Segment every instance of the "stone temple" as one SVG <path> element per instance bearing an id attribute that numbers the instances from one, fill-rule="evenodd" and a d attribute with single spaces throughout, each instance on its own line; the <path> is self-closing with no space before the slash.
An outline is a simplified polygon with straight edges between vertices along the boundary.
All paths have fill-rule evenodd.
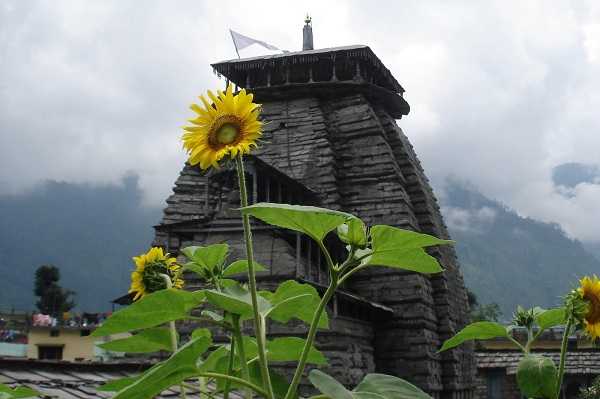
<path id="1" fill-rule="evenodd" d="M 396 122 L 409 113 L 410 107 L 403 97 L 404 89 L 368 46 L 358 45 L 316 50 L 312 48 L 312 29 L 308 19 L 304 28 L 304 51 L 212 63 L 215 72 L 238 87 L 250 90 L 263 108 L 262 117 L 266 122 L 262 147 L 246 160 L 251 202 L 281 202 L 321 206 L 353 213 L 370 225 L 387 224 L 444 238 L 449 238 L 435 196 L 411 144 Z M 439 346 L 468 322 L 468 306 L 466 292 L 453 247 L 430 250 L 446 271 L 440 275 L 424 275 L 386 268 L 373 268 L 352 277 L 328 307 L 332 328 L 319 332 L 317 346 L 330 360 L 325 370 L 349 386 L 356 384 L 366 372 L 381 372 L 406 378 L 437 398 L 471 399 L 475 368 L 472 350 L 468 345 L 438 355 Z M 228 242 L 232 250 L 231 259 L 245 258 L 238 208 L 239 200 L 235 170 L 227 166 L 204 174 L 199 168 L 185 165 L 167 202 L 162 221 L 156 227 L 155 243 L 175 255 L 186 246 Z M 259 284 L 267 289 L 288 278 L 310 283 L 323 292 L 327 283 L 327 274 L 316 244 L 292 231 L 275 228 L 253 221 L 256 260 L 270 269 L 259 274 Z M 269 335 L 304 334 L 308 328 L 301 323 L 283 326 L 274 323 L 269 326 Z M 188 276 L 188 287 L 197 287 L 201 283 Z M 292 375 L 291 365 L 280 367 L 284 374 Z M 344 248 L 338 243 L 336 256 L 343 257 Z"/>

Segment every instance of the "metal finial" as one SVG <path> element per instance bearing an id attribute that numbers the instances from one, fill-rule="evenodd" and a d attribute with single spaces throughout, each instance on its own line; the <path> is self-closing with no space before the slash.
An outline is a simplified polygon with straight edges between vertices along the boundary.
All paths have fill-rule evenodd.
<path id="1" fill-rule="evenodd" d="M 303 28 L 303 48 L 302 46 L 303 51 L 309 50 L 313 50 L 313 37 L 312 26 L 311 21 L 312 23 L 312 19 L 307 13 L 305 20 L 305 24 Z"/>

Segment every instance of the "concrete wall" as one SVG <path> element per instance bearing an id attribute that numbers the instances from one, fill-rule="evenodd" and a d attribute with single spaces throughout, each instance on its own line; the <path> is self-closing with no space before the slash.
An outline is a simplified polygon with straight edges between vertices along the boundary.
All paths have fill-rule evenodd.
<path id="1" fill-rule="evenodd" d="M 51 337 L 51 329 L 47 327 L 42 328 L 38 327 L 33 327 L 28 335 L 28 341 L 27 358 L 38 359 L 38 346 L 63 346 L 63 360 L 72 361 L 79 359 L 91 360 L 94 359 L 94 347 L 99 338 L 88 336 L 81 336 L 81 330 L 75 329 L 60 329 L 58 337 Z"/>

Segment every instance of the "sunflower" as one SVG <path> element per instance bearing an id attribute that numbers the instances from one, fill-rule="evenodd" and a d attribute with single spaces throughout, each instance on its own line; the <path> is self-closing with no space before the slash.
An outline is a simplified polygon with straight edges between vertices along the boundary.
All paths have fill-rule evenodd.
<path id="1" fill-rule="evenodd" d="M 133 258 L 137 269 L 131 275 L 131 284 L 129 293 L 135 293 L 134 301 L 150 293 L 166 288 L 167 286 L 162 274 L 166 274 L 171 278 L 173 287 L 179 289 L 183 288 L 184 282 L 179 276 L 181 267 L 175 263 L 176 259 L 164 253 L 162 248 L 158 247 L 153 247 L 146 253 Z"/>
<path id="2" fill-rule="evenodd" d="M 583 318 L 583 322 L 585 330 L 592 339 L 600 338 L 600 279 L 595 275 L 591 277 L 583 277 L 580 281 L 580 287 L 576 290 L 580 296 L 587 304 L 587 310 Z"/>
<path id="3" fill-rule="evenodd" d="M 253 95 L 246 93 L 245 88 L 234 96 L 231 83 L 224 92 L 218 91 L 216 97 L 209 89 L 208 96 L 213 103 L 208 102 L 204 96 L 200 96 L 203 106 L 193 104 L 189 107 L 197 114 L 197 118 L 188 120 L 194 125 L 182 128 L 186 131 L 182 138 L 184 147 L 190 156 L 188 162 L 192 165 L 199 164 L 202 169 L 207 169 L 211 166 L 218 168 L 218 162 L 227 155 L 234 157 L 249 153 L 252 147 L 257 147 L 256 141 L 261 137 L 262 122 L 258 120 L 260 105 L 253 103 Z"/>

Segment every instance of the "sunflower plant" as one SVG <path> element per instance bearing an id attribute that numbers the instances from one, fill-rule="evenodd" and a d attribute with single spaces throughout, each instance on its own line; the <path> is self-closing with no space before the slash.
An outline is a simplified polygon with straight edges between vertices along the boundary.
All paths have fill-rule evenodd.
<path id="1" fill-rule="evenodd" d="M 519 306 L 514 314 L 512 323 L 507 326 L 494 322 L 484 321 L 471 323 L 453 337 L 444 342 L 440 352 L 451 349 L 467 341 L 474 340 L 486 340 L 496 338 L 506 339 L 522 352 L 523 356 L 518 365 L 516 374 L 517 382 L 522 394 L 528 398 L 559 399 L 564 375 L 568 339 L 573 333 L 581 332 L 593 340 L 600 338 L 600 279 L 596 276 L 585 276 L 579 282 L 579 287 L 573 290 L 565 296 L 564 306 L 547 310 L 537 307 L 525 309 Z M 544 331 L 555 326 L 564 326 L 563 336 L 561 344 L 560 359 L 558 367 L 551 359 L 531 352 L 532 346 Z M 523 343 L 514 338 L 512 333 L 514 329 L 519 327 L 526 330 L 526 338 Z"/>
<path id="2" fill-rule="evenodd" d="M 318 207 L 271 203 L 248 203 L 243 157 L 251 152 L 260 142 L 263 123 L 260 119 L 260 105 L 253 102 L 253 95 L 242 89 L 236 94 L 230 84 L 225 90 L 199 97 L 201 103 L 190 105 L 196 115 L 184 129 L 183 146 L 189 155 L 188 163 L 203 170 L 218 168 L 225 161 L 233 161 L 237 171 L 245 249 L 245 259 L 230 260 L 228 243 L 182 248 L 180 263 L 160 248 L 154 248 L 135 258 L 130 291 L 135 300 L 130 306 L 116 312 L 94 331 L 93 336 L 109 336 L 121 333 L 131 333 L 127 338 L 114 339 L 100 345 L 107 350 L 135 353 L 169 352 L 169 357 L 137 376 L 108 382 L 100 389 L 115 393 L 115 399 L 151 398 L 173 385 L 178 386 L 182 399 L 198 392 L 203 396 L 221 395 L 227 399 L 233 390 L 243 393 L 247 398 L 294 399 L 299 397 L 299 384 L 305 376 L 319 393 L 315 398 L 355 398 L 424 399 L 430 396 L 405 380 L 389 375 L 369 374 L 351 391 L 318 368 L 327 364 L 327 359 L 314 345 L 317 332 L 330 326 L 326 306 L 342 283 L 355 273 L 370 267 L 388 267 L 430 274 L 443 272 L 437 260 L 426 252 L 427 247 L 450 244 L 448 240 L 384 225 L 368 226 L 355 215 Z M 311 285 L 289 279 L 272 290 L 258 289 L 256 273 L 267 268 L 254 260 L 250 218 L 267 224 L 301 233 L 315 241 L 326 260 L 330 283 L 322 295 Z M 267 337 L 266 329 L 267 322 L 285 323 L 299 321 L 309 326 L 305 337 Z M 341 262 L 334 261 L 324 239 L 335 235 L 347 247 L 346 258 Z M 182 272 L 194 273 L 202 283 L 202 290 L 183 290 Z M 289 380 L 275 371 L 273 367 L 282 362 L 295 362 L 295 371 Z M 185 339 L 178 334 L 175 323 L 200 325 Z M 214 331 L 227 338 L 213 341 Z M 315 367 L 307 376 L 305 367 L 309 364 Z M 247 276 L 246 283 L 239 281 L 242 275 Z"/>

